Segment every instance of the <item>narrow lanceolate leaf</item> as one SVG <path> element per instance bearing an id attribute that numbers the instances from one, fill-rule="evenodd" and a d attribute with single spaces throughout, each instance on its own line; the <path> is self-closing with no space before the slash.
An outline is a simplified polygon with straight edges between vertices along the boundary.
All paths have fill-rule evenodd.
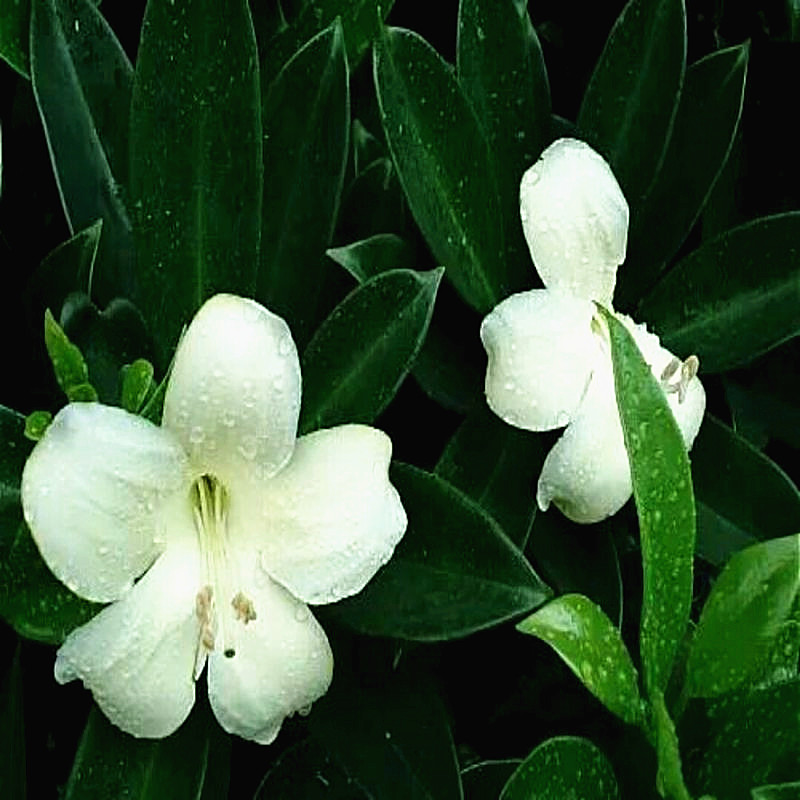
<path id="1" fill-rule="evenodd" d="M 97 290 L 107 300 L 116 295 L 136 296 L 136 277 L 133 267 L 133 244 L 130 218 L 119 187 L 127 182 L 128 134 L 125 124 L 130 106 L 132 79 L 131 65 L 115 36 L 96 8 L 87 0 L 33 0 L 31 8 L 31 78 L 64 208 L 71 231 L 77 231 L 102 218 L 103 224 L 98 260 L 102 267 L 98 272 Z"/>
<path id="2" fill-rule="evenodd" d="M 45 312 L 44 325 L 44 336 L 46 348 L 51 361 L 56 379 L 60 387 L 69 400 L 96 400 L 98 395 L 84 397 L 85 391 L 82 387 L 89 386 L 89 377 L 87 365 L 80 351 L 69 339 L 51 313 L 48 308 Z"/>
<path id="3" fill-rule="evenodd" d="M 614 367 L 615 389 L 630 467 L 640 529 L 644 579 L 640 645 L 646 686 L 649 693 L 664 689 L 669 679 L 677 649 L 688 624 L 692 595 L 693 558 L 695 539 L 695 508 L 689 460 L 682 437 L 663 392 L 624 325 L 606 312 Z"/>
<path id="4" fill-rule="evenodd" d="M 637 672 L 619 631 L 600 608 L 583 595 L 571 594 L 557 598 L 518 624 L 517 630 L 539 637 L 553 648 L 588 689 L 613 713 L 632 724 L 641 724 L 644 719 L 644 705 L 639 692 Z"/>
<path id="5" fill-rule="evenodd" d="M 696 221 L 728 157 L 737 129 L 743 105 L 749 46 L 745 44 L 718 51 L 698 61 L 688 69 L 672 133 L 662 166 L 639 214 L 633 215 L 625 269 L 620 271 L 616 300 L 636 300 L 651 287 L 663 265 L 675 254 Z"/>
<path id="6" fill-rule="evenodd" d="M 30 77 L 29 54 L 29 34 L 30 0 L 0 0 L 0 57 L 21 75 L 26 78 Z"/>
<path id="7" fill-rule="evenodd" d="M 264 185 L 261 252 L 256 297 L 273 311 L 288 320 L 296 340 L 306 343 L 313 328 L 325 262 L 325 250 L 330 244 L 340 200 L 346 162 L 350 120 L 349 113 L 348 69 L 341 25 L 335 23 L 311 41 L 291 59 L 265 93 L 263 99 L 264 149 Z"/>
<path id="8" fill-rule="evenodd" d="M 683 0 L 630 0 L 613 27 L 585 93 L 578 118 L 578 127 L 585 138 L 607 158 L 629 202 L 636 208 L 657 172 L 665 151 L 678 104 L 685 71 L 686 45 L 686 20 Z"/>
<path id="9" fill-rule="evenodd" d="M 538 437 L 534 434 L 505 424 L 482 403 L 470 413 L 448 443 L 435 468 L 435 473 L 472 498 L 497 522 L 509 538 L 521 549 L 525 547 L 536 512 L 534 487 L 545 456 Z"/>
<path id="10" fill-rule="evenodd" d="M 725 693 L 758 676 L 786 622 L 790 620 L 792 610 L 800 588 L 800 534 L 757 544 L 734 555 L 718 578 L 704 607 L 692 643 L 687 668 L 687 692 L 694 697 L 711 697 Z"/>
<path id="11" fill-rule="evenodd" d="M 655 735 L 655 744 L 658 767 L 656 778 L 656 783 L 659 793 L 663 797 L 678 800 L 691 800 L 684 782 L 678 739 L 674 723 L 670 717 L 665 704 L 663 693 L 659 690 L 655 690 L 651 695 L 652 719 L 652 725 Z"/>
<path id="12" fill-rule="evenodd" d="M 401 495 L 408 518 L 408 529 L 391 560 L 361 593 L 335 606 L 336 616 L 355 629 L 371 634 L 430 641 L 460 637 L 532 610 L 548 599 L 550 591 L 493 519 L 466 495 L 434 475 L 407 465 L 395 464 L 391 472 L 392 481 Z"/>
<path id="13" fill-rule="evenodd" d="M 414 250 L 405 240 L 394 234 L 377 234 L 366 239 L 355 242 L 348 245 L 327 250 L 327 255 L 338 264 L 343 267 L 360 283 L 388 270 L 413 266 Z"/>
<path id="14" fill-rule="evenodd" d="M 713 417 L 707 414 L 692 449 L 691 462 L 697 509 L 697 553 L 719 567 L 737 551 L 755 542 L 789 535 L 800 529 L 800 493 L 787 475 L 772 461 L 735 432 Z"/>
<path id="15" fill-rule="evenodd" d="M 800 275 L 797 268 L 798 242 L 800 238 L 800 212 L 790 212 L 758 219 L 728 231 L 706 243 L 679 262 L 643 301 L 638 316 L 648 320 L 661 336 L 665 347 L 675 352 L 692 352 L 698 354 L 704 372 L 725 371 L 744 364 L 800 332 Z"/>
<path id="16" fill-rule="evenodd" d="M 515 288 L 528 287 L 532 280 L 530 257 L 519 222 L 519 188 L 521 176 L 535 161 L 549 140 L 550 126 L 550 93 L 540 43 L 527 11 L 527 0 L 461 0 L 459 7 L 457 47 L 457 69 L 459 83 L 470 102 L 486 135 L 503 211 L 507 247 L 508 271 Z"/>
<path id="17" fill-rule="evenodd" d="M 443 270 L 439 269 L 426 273 L 417 273 L 410 270 L 394 270 L 378 275 L 357 288 L 338 305 L 319 329 L 305 351 L 302 359 L 303 403 L 300 427 L 303 432 L 350 422 L 370 423 L 389 403 L 407 374 L 423 342 L 432 314 L 437 291 Z"/>
<path id="18" fill-rule="evenodd" d="M 616 800 L 619 796 L 619 790 L 613 770 L 603 753 L 589 740 L 577 737 L 562 736 L 549 739 L 536 747 L 517 769 L 506 784 L 500 796 L 500 800 L 561 800 L 578 796 L 584 800 Z"/>
<path id="19" fill-rule="evenodd" d="M 508 273 L 505 256 L 501 207 L 487 142 L 475 114 L 460 87 L 452 70 L 425 41 L 412 31 L 389 27 L 376 47 L 374 67 L 376 87 L 384 129 L 410 208 L 437 261 L 446 267 L 448 277 L 467 302 L 481 312 L 487 312 L 502 298 L 517 288 Z"/>
<path id="20" fill-rule="evenodd" d="M 215 0 L 175 3 L 166 0 L 149 0 L 145 13 L 134 81 L 130 129 L 131 164 L 130 187 L 135 213 L 139 290 L 134 300 L 144 313 L 165 360 L 180 331 L 206 298 L 220 290 L 248 295 L 253 293 L 260 232 L 262 178 L 260 95 L 255 38 L 246 0 L 232 0 L 222 15 Z"/>

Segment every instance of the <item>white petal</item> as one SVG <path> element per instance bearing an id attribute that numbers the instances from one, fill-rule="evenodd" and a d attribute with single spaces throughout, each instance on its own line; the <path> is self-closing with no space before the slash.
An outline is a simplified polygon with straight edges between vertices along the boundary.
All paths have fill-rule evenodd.
<path id="1" fill-rule="evenodd" d="M 279 470 L 291 455 L 300 407 L 300 370 L 297 352 L 286 322 L 254 301 L 230 295 L 215 295 L 200 309 L 179 344 L 165 398 L 163 424 L 177 435 L 189 454 L 192 467 L 197 474 L 212 474 L 229 487 L 245 480 L 263 479 Z"/>
<path id="2" fill-rule="evenodd" d="M 558 289 L 610 306 L 614 291 L 617 268 L 625 259 L 628 224 L 628 205 L 608 164 L 585 143 L 574 139 L 559 139 L 547 148 L 536 163 L 523 174 L 520 189 L 520 201 L 523 230 L 537 270 L 547 288 Z"/>
<path id="3" fill-rule="evenodd" d="M 540 508 L 545 511 L 552 501 L 570 519 L 579 523 L 591 523 L 599 521 L 617 512 L 631 496 L 632 488 L 629 465 L 615 398 L 610 359 L 605 369 L 597 370 L 592 379 L 583 404 L 577 415 L 547 456 L 538 483 L 537 499 Z"/>
<path id="4" fill-rule="evenodd" d="M 161 509 L 166 499 L 188 485 L 187 461 L 177 441 L 167 432 L 141 418 L 119 409 L 94 403 L 77 403 L 66 406 L 58 413 L 28 459 L 22 477 L 22 500 L 26 521 L 45 561 L 58 579 L 84 598 L 104 602 L 118 598 L 163 550 L 165 533 L 159 523 Z"/>
<path id="5" fill-rule="evenodd" d="M 100 708 L 115 725 L 137 737 L 160 738 L 168 735 L 178 728 L 188 715 L 194 702 L 195 693 L 193 672 L 200 627 L 195 612 L 195 600 L 200 580 L 199 552 L 196 547 L 179 546 L 169 548 L 138 583 L 118 601 L 102 611 L 88 623 L 72 632 L 58 652 L 55 667 L 55 679 L 61 683 L 79 678 L 92 693 Z"/>
<path id="6" fill-rule="evenodd" d="M 234 628 L 235 655 L 229 658 L 216 649 L 208 657 L 208 685 L 210 702 L 218 721 L 226 731 L 263 744 L 270 744 L 277 735 L 284 719 L 297 711 L 305 712 L 311 704 L 327 691 L 332 678 L 333 658 L 325 633 L 305 604 L 295 599 L 283 588 L 268 578 L 258 566 L 256 553 L 251 552 L 250 580 L 245 583 L 244 592 L 252 603 L 256 617 L 245 623 L 239 619 L 230 621 Z"/>
<path id="7" fill-rule="evenodd" d="M 589 301 L 549 290 L 533 290 L 511 296 L 499 304 L 482 322 L 480 335 L 488 356 L 485 390 L 488 405 L 502 419 L 514 426 L 536 431 L 542 431 L 564 426 L 571 420 L 581 403 L 595 363 L 603 356 L 590 326 L 595 306 Z"/>
<path id="8" fill-rule="evenodd" d="M 359 592 L 389 558 L 406 529 L 407 519 L 398 494 L 389 481 L 388 466 L 391 454 L 391 441 L 383 432 L 367 426 L 347 425 L 318 431 L 298 439 L 291 461 L 268 485 L 263 513 L 268 527 L 259 545 L 265 570 L 297 597 L 311 604 L 329 603 Z"/>

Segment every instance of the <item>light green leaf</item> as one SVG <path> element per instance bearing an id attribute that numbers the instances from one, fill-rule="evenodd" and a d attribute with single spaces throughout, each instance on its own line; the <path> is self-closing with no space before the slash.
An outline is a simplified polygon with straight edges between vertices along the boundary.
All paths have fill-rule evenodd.
<path id="1" fill-rule="evenodd" d="M 791 612 L 800 588 L 800 534 L 757 544 L 735 554 L 717 579 L 702 612 L 693 640 L 687 667 L 687 693 L 694 697 L 713 697 L 727 692 L 757 677 Z"/>
<path id="2" fill-rule="evenodd" d="M 800 239 L 800 212 L 791 212 L 755 220 L 728 231 L 707 242 L 679 262 L 642 302 L 638 316 L 646 320 L 661 336 L 665 347 L 676 353 L 696 353 L 699 357 L 704 372 L 725 371 L 744 364 L 800 332 L 800 280 L 797 268 L 797 244 Z"/>
<path id="3" fill-rule="evenodd" d="M 583 800 L 616 800 L 619 796 L 619 789 L 612 768 L 601 751 L 589 740 L 577 737 L 561 736 L 549 739 L 536 747 L 521 764 L 506 784 L 500 796 L 500 800 L 560 800 L 572 797 L 579 797 Z"/>
<path id="4" fill-rule="evenodd" d="M 413 265 L 414 257 L 414 250 L 405 240 L 394 234 L 377 234 L 364 240 L 357 241 L 346 246 L 328 249 L 326 254 L 333 260 L 345 269 L 360 283 L 390 269 L 407 268 Z"/>
<path id="5" fill-rule="evenodd" d="M 652 715 L 656 741 L 655 745 L 658 764 L 656 783 L 661 796 L 673 800 L 692 800 L 684 783 L 678 738 L 673 721 L 670 717 L 665 704 L 663 695 L 660 690 L 655 690 L 651 696 Z"/>
<path id="6" fill-rule="evenodd" d="M 607 158 L 628 201 L 635 209 L 650 185 L 662 161 L 672 127 L 684 78 L 686 51 L 686 20 L 683 0 L 630 0 L 613 27 L 586 90 L 578 117 L 578 128 L 589 143 Z"/>
<path id="7" fill-rule="evenodd" d="M 232 0 L 221 15 L 216 0 L 175 4 L 167 0 L 149 0 L 145 12 L 134 79 L 130 128 L 130 189 L 136 222 L 138 292 L 132 299 L 143 312 L 156 341 L 162 367 L 182 328 L 207 298 L 221 291 L 252 295 L 259 248 L 262 191 L 261 112 L 255 37 L 246 0 Z"/>
<path id="8" fill-rule="evenodd" d="M 154 375 L 153 365 L 145 359 L 138 359 L 132 363 L 122 367 L 121 374 L 122 381 L 121 398 L 121 407 L 132 413 L 137 413 L 143 406 L 149 393 L 154 390 L 155 386 L 153 379 Z"/>
<path id="9" fill-rule="evenodd" d="M 392 399 L 409 370 L 423 342 L 431 317 L 442 272 L 442 268 L 426 273 L 418 273 L 408 270 L 394 270 L 376 276 L 357 288 L 337 306 L 312 339 L 302 357 L 303 397 L 300 427 L 303 432 L 349 422 L 371 423 Z"/>
<path id="10" fill-rule="evenodd" d="M 97 396 L 88 384 L 88 368 L 79 349 L 73 345 L 51 313 L 47 308 L 44 318 L 44 333 L 45 345 L 52 364 L 57 382 L 69 400 L 96 400 Z"/>
<path id="11" fill-rule="evenodd" d="M 587 598 L 577 593 L 556 598 L 517 625 L 519 631 L 538 637 L 550 645 L 588 689 L 614 714 L 631 724 L 642 724 L 644 720 L 644 704 L 639 692 L 638 675 L 619 631 L 600 608 Z"/>
<path id="12" fill-rule="evenodd" d="M 39 410 L 33 412 L 26 417 L 24 434 L 26 438 L 34 442 L 40 440 L 49 426 L 52 419 L 52 412 Z"/>
<path id="13" fill-rule="evenodd" d="M 640 529 L 644 580 L 640 643 L 645 682 L 649 694 L 665 688 L 670 676 L 676 652 L 685 632 L 691 607 L 695 534 L 695 509 L 689 461 L 682 436 L 663 392 L 624 325 L 609 313 L 604 312 L 610 336 L 616 395 L 630 467 Z"/>
<path id="14" fill-rule="evenodd" d="M 376 48 L 374 73 L 383 126 L 410 208 L 437 261 L 446 267 L 448 278 L 469 304 L 486 313 L 502 298 L 519 288 L 507 271 L 501 208 L 487 142 L 473 110 L 463 93 L 450 66 L 416 33 L 398 28 L 387 28 Z"/>

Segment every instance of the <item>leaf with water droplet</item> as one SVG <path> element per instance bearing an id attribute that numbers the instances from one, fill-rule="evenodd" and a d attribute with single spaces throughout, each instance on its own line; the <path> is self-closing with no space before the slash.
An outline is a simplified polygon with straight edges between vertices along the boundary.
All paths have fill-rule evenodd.
<path id="1" fill-rule="evenodd" d="M 71 401 L 89 401 L 98 399 L 96 393 L 89 383 L 88 378 L 88 368 L 81 352 L 69 339 L 48 308 L 44 316 L 44 335 L 46 348 L 51 361 L 56 379 L 60 387 Z"/>

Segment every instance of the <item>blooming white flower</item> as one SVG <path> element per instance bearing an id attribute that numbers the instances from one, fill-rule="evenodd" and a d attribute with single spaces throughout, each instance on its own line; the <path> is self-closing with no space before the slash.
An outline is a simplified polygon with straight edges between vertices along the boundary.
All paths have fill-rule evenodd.
<path id="1" fill-rule="evenodd" d="M 120 409 L 95 403 L 73 403 L 60 410 L 26 462 L 21 486 L 25 517 L 45 561 L 61 581 L 85 599 L 112 603 L 68 637 L 56 655 L 55 677 L 61 683 L 80 677 L 110 720 L 127 732 L 140 737 L 166 737 L 185 720 L 194 702 L 195 682 L 208 661 L 208 692 L 214 713 L 225 730 L 260 743 L 272 742 L 286 716 L 304 709 L 326 692 L 332 678 L 332 654 L 326 635 L 305 604 L 326 604 L 359 592 L 391 554 L 406 529 L 406 514 L 387 474 L 392 444 L 386 434 L 364 425 L 344 425 L 295 438 L 300 405 L 301 368 L 287 324 L 254 301 L 218 294 L 203 305 L 180 342 L 166 393 L 161 427 Z"/>
<path id="2" fill-rule="evenodd" d="M 521 217 L 524 232 L 535 266 L 546 288 L 514 294 L 495 307 L 481 324 L 481 337 L 489 358 L 484 388 L 489 406 L 498 416 L 516 427 L 540 431 L 569 426 L 547 456 L 538 482 L 537 501 L 543 511 L 553 502 L 573 522 L 596 522 L 617 512 L 632 494 L 632 484 L 616 400 L 607 327 L 595 303 L 611 308 L 617 268 L 625 259 L 629 208 L 608 164 L 584 142 L 562 138 L 552 144 L 522 178 L 520 192 Z M 662 385 L 688 449 L 699 430 L 705 407 L 705 392 L 697 376 L 698 360 L 692 355 L 683 364 L 659 344 L 659 338 L 624 315 L 616 314 L 633 336 L 646 362 Z"/>

